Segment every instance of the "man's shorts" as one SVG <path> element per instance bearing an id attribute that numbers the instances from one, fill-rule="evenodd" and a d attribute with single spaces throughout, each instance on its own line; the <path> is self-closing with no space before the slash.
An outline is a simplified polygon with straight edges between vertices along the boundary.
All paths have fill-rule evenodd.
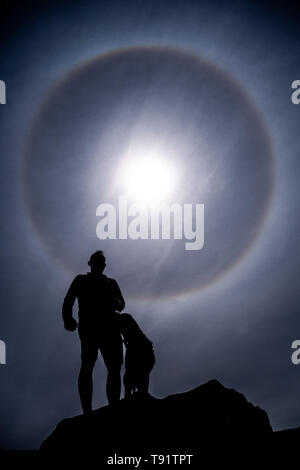
<path id="1" fill-rule="evenodd" d="M 81 357 L 82 361 L 96 362 L 98 355 L 98 351 L 99 349 L 104 360 L 105 364 L 107 368 L 115 366 L 121 366 L 123 362 L 123 345 L 121 337 L 119 333 L 115 332 L 108 332 L 104 335 L 98 335 L 93 332 L 88 334 L 87 332 L 79 332 L 81 343 Z"/>

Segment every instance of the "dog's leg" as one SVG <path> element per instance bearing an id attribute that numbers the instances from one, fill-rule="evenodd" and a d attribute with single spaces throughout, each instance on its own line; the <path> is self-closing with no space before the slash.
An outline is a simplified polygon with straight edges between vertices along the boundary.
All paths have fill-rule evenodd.
<path id="1" fill-rule="evenodd" d="M 125 372 L 123 379 L 124 388 L 125 392 L 125 398 L 129 398 L 131 394 L 130 386 L 128 378 L 128 374 Z"/>
<path id="2" fill-rule="evenodd" d="M 148 393 L 149 385 L 149 374 L 145 373 L 144 373 L 140 375 L 139 378 L 137 386 L 138 391 L 142 392 L 143 393 Z"/>
<path id="3" fill-rule="evenodd" d="M 132 381 L 129 373 L 126 371 L 124 375 L 123 381 L 125 390 L 125 398 L 129 398 L 134 392 L 135 391 L 135 387 L 132 383 Z"/>

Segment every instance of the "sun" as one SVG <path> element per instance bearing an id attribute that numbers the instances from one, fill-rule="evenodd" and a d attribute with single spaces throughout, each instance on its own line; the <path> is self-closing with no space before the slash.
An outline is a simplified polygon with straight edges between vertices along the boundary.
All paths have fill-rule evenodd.
<path id="1" fill-rule="evenodd" d="M 122 168 L 121 175 L 125 194 L 135 202 L 150 205 L 166 202 L 166 201 L 173 193 L 175 186 L 176 179 L 175 170 L 168 160 L 156 155 L 149 155 L 143 157 L 127 159 Z"/>

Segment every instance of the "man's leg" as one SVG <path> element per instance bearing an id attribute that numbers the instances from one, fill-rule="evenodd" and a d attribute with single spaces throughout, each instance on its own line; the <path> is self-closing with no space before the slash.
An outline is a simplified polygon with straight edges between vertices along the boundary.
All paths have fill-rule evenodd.
<path id="1" fill-rule="evenodd" d="M 78 379 L 78 385 L 81 403 L 82 409 L 84 414 L 90 413 L 92 410 L 92 406 L 93 384 L 93 380 L 92 375 L 95 361 L 82 360 L 82 362 Z"/>
<path id="2" fill-rule="evenodd" d="M 107 367 L 107 377 L 106 392 L 108 401 L 110 405 L 115 403 L 119 401 L 120 400 L 121 388 L 121 378 L 120 374 L 121 368 L 121 364 L 115 363 L 117 364 L 108 364 Z"/>
<path id="3" fill-rule="evenodd" d="M 105 339 L 100 346 L 100 350 L 104 360 L 107 370 L 107 375 L 106 392 L 108 401 L 110 405 L 114 404 L 120 400 L 121 390 L 121 366 L 123 362 L 123 348 L 122 341 L 120 335 L 113 334 Z"/>
<path id="4" fill-rule="evenodd" d="M 82 347 L 81 358 L 82 360 L 81 367 L 78 379 L 78 386 L 82 409 L 84 414 L 92 413 L 92 406 L 93 384 L 93 369 L 97 358 L 98 350 L 97 346 L 95 346 L 91 340 L 89 341 L 86 339 L 81 339 L 81 349 Z"/>
<path id="5" fill-rule="evenodd" d="M 123 382 L 125 391 L 125 398 L 129 398 L 131 396 L 133 389 L 131 381 L 129 375 L 128 371 L 126 371 L 123 378 Z"/>

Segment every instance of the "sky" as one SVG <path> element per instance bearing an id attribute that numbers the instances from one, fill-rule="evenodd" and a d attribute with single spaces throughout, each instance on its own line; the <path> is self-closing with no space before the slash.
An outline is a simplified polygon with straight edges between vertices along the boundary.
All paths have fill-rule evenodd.
<path id="1" fill-rule="evenodd" d="M 300 426 L 299 383 L 300 366 L 293 365 L 291 343 L 300 337 L 300 322 L 298 313 L 299 245 L 299 107 L 291 102 L 291 83 L 299 78 L 299 7 L 295 2 L 217 1 L 89 1 L 5 2 L 1 16 L 0 79 L 6 82 L 7 103 L 0 108 L 1 188 L 1 292 L 0 339 L 6 343 L 7 363 L 0 366 L 0 449 L 36 449 L 61 419 L 81 413 L 76 383 L 80 362 L 79 336 L 63 330 L 60 305 L 75 274 L 87 272 L 90 253 L 102 248 L 107 258 L 106 274 L 118 281 L 126 302 L 126 312 L 131 313 L 154 344 L 157 361 L 151 375 L 150 392 L 157 397 L 183 392 L 214 378 L 244 394 L 248 400 L 266 410 L 274 430 Z M 105 202 L 118 207 L 119 196 L 126 195 L 129 206 L 139 202 L 137 193 L 128 192 L 128 161 L 136 165 L 146 158 L 166 163 L 168 170 L 158 166 L 163 188 L 171 187 L 163 202 L 169 204 L 204 204 L 204 247 L 200 250 L 185 250 L 185 239 L 100 240 L 96 235 L 97 207 Z M 105 370 L 101 357 L 95 368 L 94 408 L 105 405 Z M 156 191 L 160 180 L 148 170 L 134 176 L 141 188 Z"/>

